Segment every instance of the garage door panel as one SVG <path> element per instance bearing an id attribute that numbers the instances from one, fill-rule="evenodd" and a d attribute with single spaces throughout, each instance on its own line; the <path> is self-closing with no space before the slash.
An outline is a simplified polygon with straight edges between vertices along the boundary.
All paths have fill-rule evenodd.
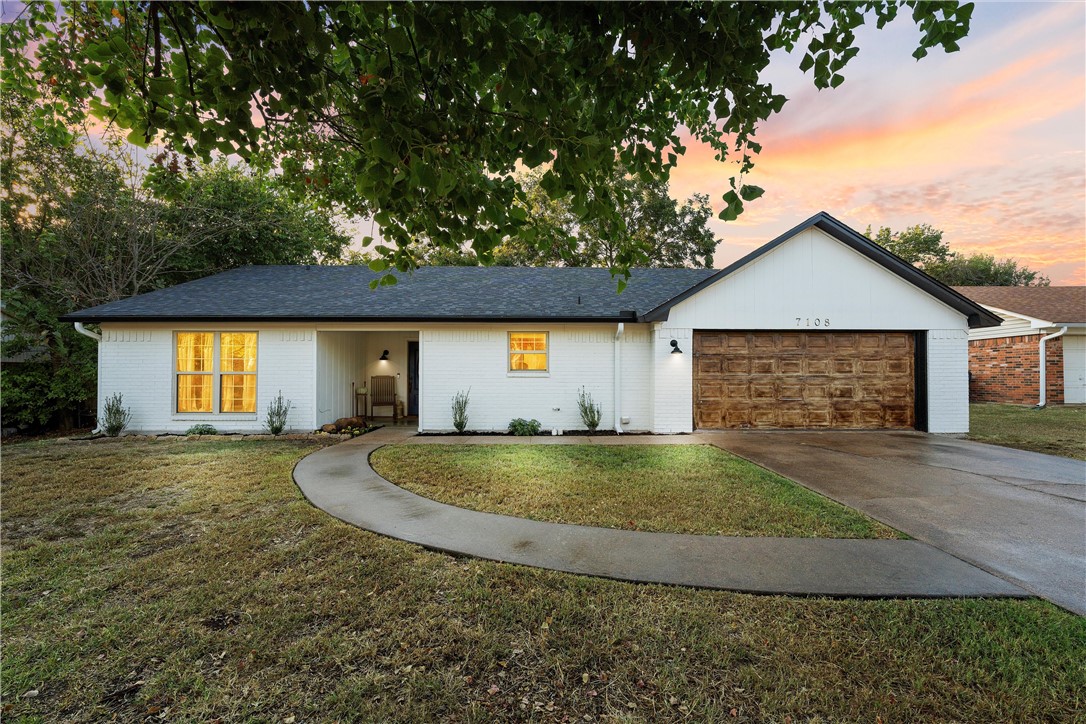
<path id="1" fill-rule="evenodd" d="M 857 372 L 861 375 L 868 376 L 883 376 L 885 369 L 884 361 L 880 360 L 860 360 L 858 364 L 858 368 Z"/>
<path id="2" fill-rule="evenodd" d="M 902 375 L 911 374 L 912 370 L 912 361 L 904 359 L 888 359 L 884 362 L 887 375 Z"/>
<path id="3" fill-rule="evenodd" d="M 803 374 L 803 358 L 797 355 L 795 356 L 781 357 L 778 361 L 778 373 L 782 375 L 797 376 Z"/>
<path id="4" fill-rule="evenodd" d="M 754 375 L 775 375 L 778 373 L 777 362 L 777 358 L 754 357 L 750 362 L 750 372 Z"/>
<path id="5" fill-rule="evenodd" d="M 703 355 L 696 358 L 696 366 L 698 374 L 702 378 L 721 375 L 722 370 L 723 359 L 720 355 L 707 356 Z"/>
<path id="6" fill-rule="evenodd" d="M 695 419 L 699 428 L 911 428 L 914 423 L 915 389 L 912 334 L 907 332 L 699 332 L 695 332 Z"/>

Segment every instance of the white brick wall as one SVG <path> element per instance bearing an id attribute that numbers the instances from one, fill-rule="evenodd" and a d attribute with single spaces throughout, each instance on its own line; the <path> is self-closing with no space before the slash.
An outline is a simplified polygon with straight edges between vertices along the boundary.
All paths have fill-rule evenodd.
<path id="1" fill-rule="evenodd" d="M 308 329 L 264 328 L 257 326 L 185 326 L 188 331 L 256 331 L 258 336 L 257 379 L 257 412 L 253 414 L 178 414 L 174 412 L 174 327 L 143 327 L 104 324 L 99 352 L 100 403 L 115 393 L 123 394 L 123 404 L 132 411 L 131 430 L 147 432 L 183 432 L 196 423 L 209 423 L 222 432 L 261 432 L 268 403 L 281 391 L 284 397 L 293 403 L 288 419 L 288 429 L 306 431 L 314 428 L 314 331 Z"/>
<path id="2" fill-rule="evenodd" d="M 691 432 L 693 428 L 692 373 L 693 330 L 681 328 L 661 328 L 655 330 L 653 337 L 654 415 L 653 431 L 657 433 L 678 433 Z M 683 354 L 672 354 L 671 339 L 676 339 Z"/>
<path id="3" fill-rule="evenodd" d="M 545 430 L 556 428 L 567 430 L 583 429 L 577 405 L 577 393 L 583 385 L 603 410 L 601 429 L 614 427 L 614 353 L 616 325 L 479 325 L 424 329 L 420 335 L 421 412 L 420 429 L 429 431 L 452 430 L 451 399 L 457 391 L 471 389 L 468 429 L 504 431 L 512 418 L 538 419 Z M 626 324 L 623 343 L 623 395 L 621 416 L 631 418 L 626 430 L 651 430 L 649 377 L 643 363 L 648 359 L 649 335 L 646 326 Z M 510 331 L 549 331 L 549 371 L 545 373 L 510 373 L 507 368 L 507 336 Z"/>
<path id="4" fill-rule="evenodd" d="M 968 333 L 963 329 L 944 329 L 927 331 L 928 431 L 934 433 L 967 433 L 969 428 L 968 383 Z"/>

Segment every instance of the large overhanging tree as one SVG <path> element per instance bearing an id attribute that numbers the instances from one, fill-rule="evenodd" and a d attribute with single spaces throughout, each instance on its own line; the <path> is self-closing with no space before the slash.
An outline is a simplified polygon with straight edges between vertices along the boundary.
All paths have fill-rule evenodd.
<path id="1" fill-rule="evenodd" d="M 619 164 L 646 181 L 664 181 L 684 151 L 682 129 L 712 147 L 732 177 L 721 218 L 734 219 L 763 190 L 742 182 L 760 148 L 753 138 L 758 123 L 781 110 L 787 99 L 760 77 L 775 49 L 795 50 L 819 89 L 840 85 L 844 67 L 856 53 L 854 30 L 872 19 L 880 28 L 905 7 L 921 31 L 915 58 L 938 46 L 952 52 L 968 30 L 972 4 L 886 0 L 866 2 L 608 3 L 516 4 L 297 2 L 290 3 L 144 2 L 63 3 L 59 12 L 49 0 L 31 3 L 3 32 L 4 87 L 40 102 L 41 121 L 63 143 L 65 126 L 89 113 L 129 131 L 133 143 L 163 142 L 188 155 L 233 154 L 276 166 L 300 188 L 358 214 L 373 214 L 386 241 L 375 269 L 410 269 L 414 240 L 450 248 L 468 242 L 484 262 L 508 234 L 535 239 L 515 173 L 519 165 L 546 169 L 539 184 L 554 198 L 567 196 L 576 215 L 622 238 L 621 193 L 608 183 Z M 613 260 L 618 271 L 647 261 L 640 246 L 621 247 Z"/>

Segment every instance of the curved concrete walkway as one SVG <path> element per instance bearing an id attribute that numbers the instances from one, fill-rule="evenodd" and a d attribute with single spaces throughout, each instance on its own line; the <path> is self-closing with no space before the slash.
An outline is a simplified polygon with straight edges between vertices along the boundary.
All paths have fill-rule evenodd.
<path id="1" fill-rule="evenodd" d="M 679 585 L 762 593 L 871 597 L 1026 597 L 1028 592 L 920 541 L 731 537 L 640 532 L 535 521 L 462 509 L 420 497 L 381 478 L 369 465 L 368 456 L 380 446 L 406 438 L 405 432 L 387 429 L 317 451 L 300 461 L 293 472 L 295 481 L 308 500 L 335 517 L 367 530 L 445 552 L 566 572 L 630 581 Z"/>

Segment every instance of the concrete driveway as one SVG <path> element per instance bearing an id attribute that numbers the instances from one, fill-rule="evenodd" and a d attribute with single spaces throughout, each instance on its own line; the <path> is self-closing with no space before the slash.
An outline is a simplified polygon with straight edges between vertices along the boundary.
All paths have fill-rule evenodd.
<path id="1" fill-rule="evenodd" d="M 791 432 L 731 431 L 715 433 L 697 433 L 697 437 L 785 476 L 1007 580 L 1082 616 L 1086 611 L 1086 462 L 920 433 L 872 432 Z"/>

